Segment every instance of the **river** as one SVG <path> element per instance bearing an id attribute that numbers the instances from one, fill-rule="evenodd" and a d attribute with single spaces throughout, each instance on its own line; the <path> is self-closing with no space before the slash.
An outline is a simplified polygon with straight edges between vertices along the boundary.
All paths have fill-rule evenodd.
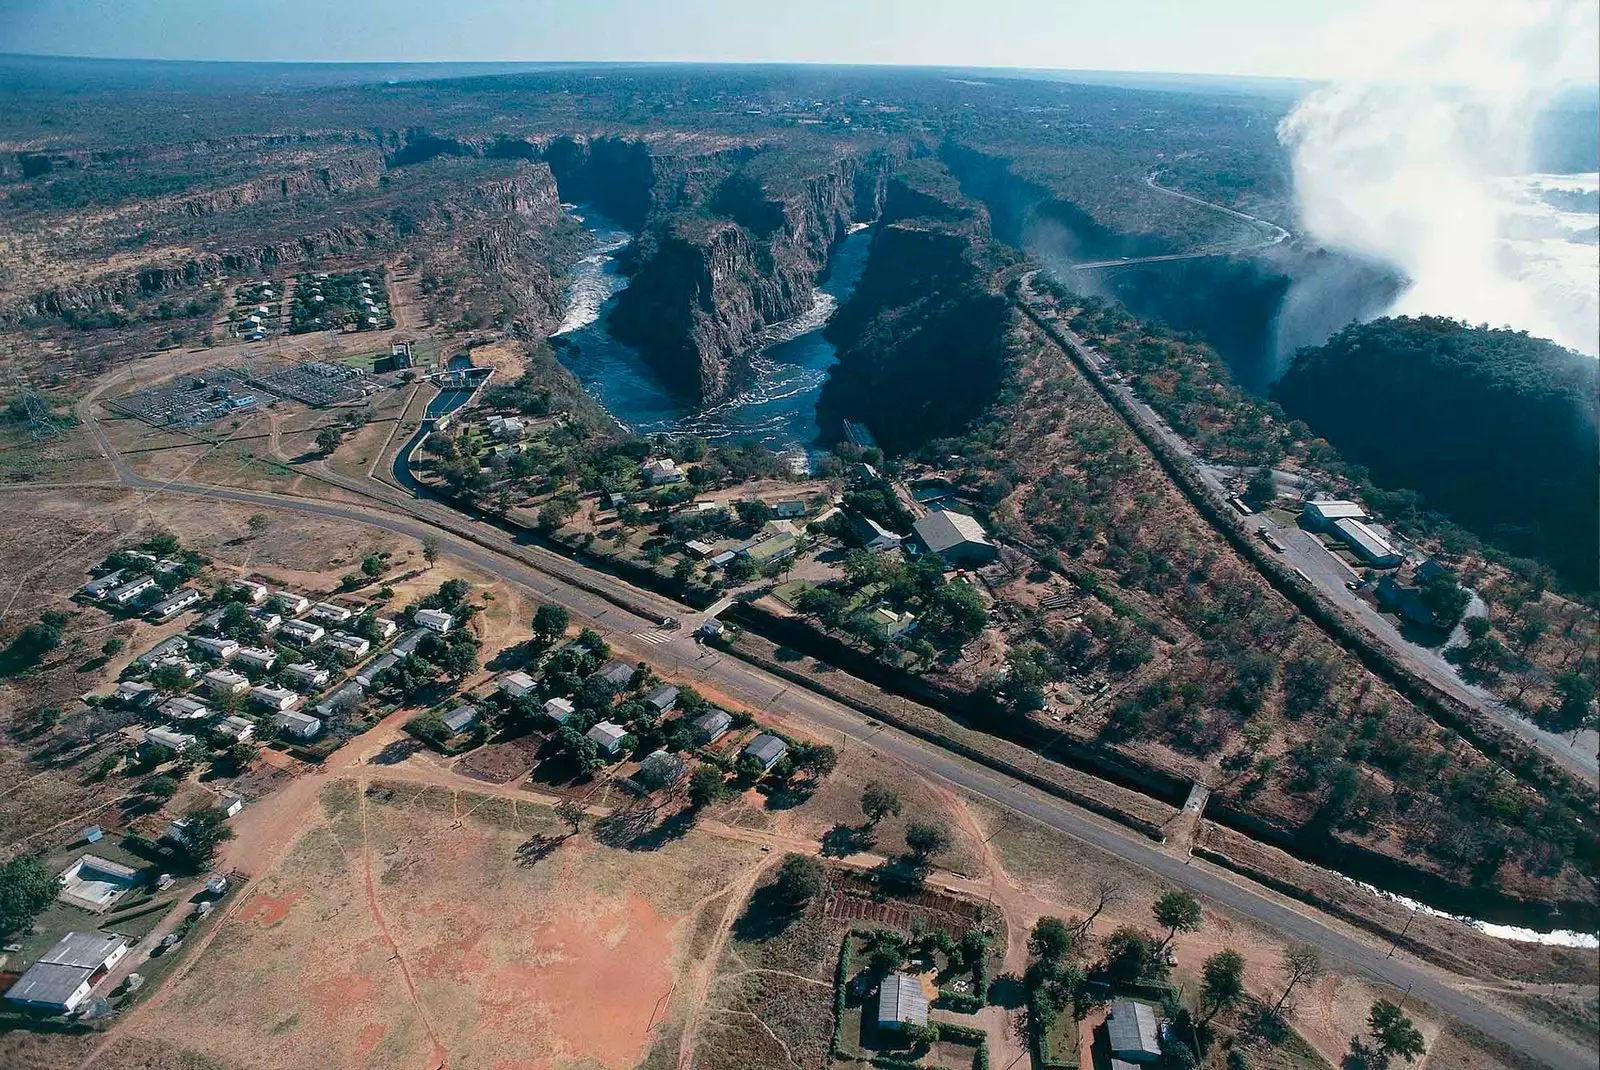
<path id="1" fill-rule="evenodd" d="M 752 377 L 741 394 L 701 410 L 673 395 L 634 349 L 612 338 L 604 325 L 612 305 L 627 283 L 616 259 L 632 238 L 624 228 L 588 206 L 569 206 L 569 210 L 596 241 L 593 250 L 570 271 L 566 316 L 553 339 L 559 357 L 591 395 L 620 423 L 641 434 L 669 433 L 698 435 L 713 441 L 754 440 L 779 451 L 796 446 L 811 451 L 820 433 L 815 417 L 817 397 L 836 353 L 821 331 L 837 306 L 851 294 L 864 266 L 870 242 L 870 228 L 858 227 L 835 248 L 826 281 L 816 290 L 814 307 L 801 315 L 768 328 L 750 357 Z"/>

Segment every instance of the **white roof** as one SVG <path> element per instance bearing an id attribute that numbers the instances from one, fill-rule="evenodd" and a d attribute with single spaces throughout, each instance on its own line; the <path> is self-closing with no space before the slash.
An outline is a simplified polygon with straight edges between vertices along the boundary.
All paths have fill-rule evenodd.
<path id="1" fill-rule="evenodd" d="M 1326 521 L 1349 518 L 1359 519 L 1367 515 L 1365 508 L 1357 503 L 1346 500 L 1323 500 L 1306 503 L 1305 508 Z"/>
<path id="2" fill-rule="evenodd" d="M 586 736 L 608 752 L 614 752 L 620 744 L 627 731 L 621 726 L 609 721 L 600 721 L 588 730 Z"/>
<path id="3" fill-rule="evenodd" d="M 535 680 L 525 672 L 519 670 L 506 674 L 499 682 L 499 689 L 518 695 L 534 689 L 537 685 Z"/>
<path id="4" fill-rule="evenodd" d="M 932 512 L 916 521 L 913 526 L 919 538 L 935 553 L 941 553 L 963 543 L 992 545 L 981 523 L 975 518 L 965 514 L 944 510 Z"/>

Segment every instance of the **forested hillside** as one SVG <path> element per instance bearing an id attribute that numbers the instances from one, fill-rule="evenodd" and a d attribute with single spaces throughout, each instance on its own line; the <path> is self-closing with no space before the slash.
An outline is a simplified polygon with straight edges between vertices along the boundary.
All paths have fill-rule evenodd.
<path id="1" fill-rule="evenodd" d="M 1542 559 L 1584 592 L 1600 587 L 1595 552 L 1598 537 L 1597 365 L 1594 359 L 1512 330 L 1471 327 L 1445 318 L 1384 318 L 1345 329 L 1323 346 L 1301 350 L 1275 391 L 1287 413 L 1306 422 L 1350 460 L 1367 467 L 1376 483 L 1416 489 L 1431 507 L 1443 511 L 1487 541 L 1515 553 Z"/>

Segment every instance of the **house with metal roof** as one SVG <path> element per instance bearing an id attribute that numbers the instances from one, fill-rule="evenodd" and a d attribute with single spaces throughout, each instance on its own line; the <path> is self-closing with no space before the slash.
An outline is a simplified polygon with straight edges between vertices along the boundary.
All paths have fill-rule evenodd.
<path id="1" fill-rule="evenodd" d="M 649 786 L 660 787 L 675 783 L 686 774 L 686 766 L 683 760 L 668 750 L 658 749 L 641 761 L 637 777 L 640 781 Z"/>
<path id="2" fill-rule="evenodd" d="M 194 588 L 181 588 L 151 607 L 147 613 L 154 621 L 161 622 L 169 620 L 184 610 L 201 601 L 202 594 Z"/>
<path id="3" fill-rule="evenodd" d="M 619 725 L 609 721 L 600 721 L 585 733 L 586 737 L 596 743 L 600 750 L 609 756 L 614 756 L 620 751 L 627 730 Z"/>
<path id="4" fill-rule="evenodd" d="M 198 720 L 211 716 L 213 710 L 206 704 L 198 700 L 182 696 L 178 696 L 167 700 L 160 708 L 160 712 L 176 720 Z"/>
<path id="5" fill-rule="evenodd" d="M 543 713 L 559 724 L 564 724 L 569 717 L 575 712 L 575 706 L 569 699 L 558 697 L 554 697 L 547 700 L 543 705 Z"/>
<path id="6" fill-rule="evenodd" d="M 327 695 L 313 708 L 318 717 L 326 717 L 353 709 L 361 703 L 365 696 L 365 687 L 357 678 L 346 681 Z"/>
<path id="7" fill-rule="evenodd" d="M 902 1030 L 909 1025 L 926 1026 L 928 1019 L 928 1001 L 919 979 L 900 973 L 891 973 L 880 982 L 877 1004 L 877 1021 L 880 1029 Z"/>
<path id="8" fill-rule="evenodd" d="M 276 663 L 277 657 L 274 651 L 270 649 L 257 647 L 241 647 L 234 656 L 233 662 L 263 671 L 270 669 Z"/>
<path id="9" fill-rule="evenodd" d="M 341 652 L 344 657 L 351 659 L 355 659 L 366 655 L 370 648 L 370 642 L 366 638 L 345 632 L 340 631 L 331 633 L 326 639 L 327 645 Z"/>
<path id="10" fill-rule="evenodd" d="M 787 754 L 788 744 L 778 736 L 763 732 L 750 741 L 741 752 L 741 758 L 752 757 L 758 761 L 763 771 L 769 770 Z"/>
<path id="11" fill-rule="evenodd" d="M 709 744 L 728 732 L 732 724 L 732 717 L 727 711 L 714 709 L 697 718 L 693 723 L 696 734 L 702 745 Z"/>
<path id="12" fill-rule="evenodd" d="M 999 549 L 989 538 L 981 522 L 969 515 L 948 510 L 935 510 L 915 521 L 913 531 L 919 543 L 925 550 L 938 556 L 951 566 L 981 565 L 994 561 Z"/>
<path id="13" fill-rule="evenodd" d="M 651 487 L 684 481 L 685 476 L 683 470 L 678 467 L 672 458 L 661 458 L 641 465 L 641 473 Z"/>
<path id="14" fill-rule="evenodd" d="M 148 575 L 142 575 L 112 590 L 106 597 L 111 603 L 121 606 L 127 605 L 157 586 L 154 578 Z"/>
<path id="15" fill-rule="evenodd" d="M 310 621 L 292 619 L 281 623 L 280 637 L 283 641 L 302 646 L 309 646 L 321 641 L 326 635 L 325 629 L 320 625 Z"/>
<path id="16" fill-rule="evenodd" d="M 311 662 L 302 662 L 288 665 L 283 669 L 282 675 L 287 682 L 303 691 L 314 691 L 326 686 L 332 677 L 329 669 Z"/>
<path id="17" fill-rule="evenodd" d="M 219 661 L 227 661 L 233 658 L 241 648 L 240 644 L 232 639 L 201 636 L 191 638 L 191 642 L 195 649 L 206 655 Z"/>
<path id="18" fill-rule="evenodd" d="M 877 521 L 863 514 L 851 514 L 850 523 L 866 549 L 877 551 L 885 551 L 898 549 L 902 546 L 905 537 L 889 530 Z"/>
<path id="19" fill-rule="evenodd" d="M 110 933 L 68 933 L 33 964 L 5 994 L 5 1001 L 30 1009 L 57 1014 L 71 1013 L 87 998 L 94 984 L 108 972 L 127 952 L 128 940 Z"/>
<path id="20" fill-rule="evenodd" d="M 239 695 L 249 690 L 250 686 L 249 680 L 241 674 L 222 669 L 217 669 L 206 673 L 202 679 L 202 686 L 206 692 L 214 696 Z"/>
<path id="21" fill-rule="evenodd" d="M 478 722 L 479 712 L 477 707 L 471 704 L 462 704 L 443 716 L 443 722 L 446 728 L 453 734 L 458 734 L 466 731 L 474 726 Z"/>
<path id="22" fill-rule="evenodd" d="M 250 739 L 254 734 L 255 726 L 252 721 L 235 715 L 223 719 L 216 727 L 217 732 L 227 735 L 240 742 Z"/>
<path id="23" fill-rule="evenodd" d="M 1160 1060 L 1162 1054 L 1159 1037 L 1159 1029 L 1155 1009 L 1146 1003 L 1123 999 L 1113 1001 L 1106 1023 L 1108 1045 L 1113 1061 L 1118 1060 L 1129 1063 L 1153 1063 Z"/>
<path id="24" fill-rule="evenodd" d="M 86 597 L 97 600 L 124 583 L 124 570 L 118 569 L 89 581 L 80 588 L 80 592 Z"/>
<path id="25" fill-rule="evenodd" d="M 162 748 L 175 754 L 180 754 L 197 743 L 196 737 L 190 734 L 179 732 L 171 727 L 162 726 L 146 730 L 144 744 Z"/>
<path id="26" fill-rule="evenodd" d="M 259 605 L 269 597 L 269 590 L 265 585 L 247 580 L 237 580 L 230 585 L 230 589 L 244 595 L 249 602 Z"/>
<path id="27" fill-rule="evenodd" d="M 676 706 L 680 693 L 678 688 L 666 684 L 662 684 L 652 689 L 644 698 L 644 704 L 655 716 L 661 716 L 669 712 Z"/>
<path id="28" fill-rule="evenodd" d="M 117 685 L 113 697 L 117 700 L 126 704 L 143 706 L 148 704 L 159 696 L 159 692 L 151 685 L 136 681 L 123 681 Z"/>
<path id="29" fill-rule="evenodd" d="M 351 619 L 354 615 L 350 609 L 328 602 L 317 602 L 311 606 L 309 613 L 311 617 L 333 623 L 342 623 Z"/>
<path id="30" fill-rule="evenodd" d="M 625 689 L 630 685 L 635 671 L 635 667 L 625 662 L 613 659 L 602 666 L 594 675 L 604 679 L 614 687 L 620 689 Z"/>
<path id="31" fill-rule="evenodd" d="M 507 674 L 498 681 L 497 688 L 503 694 L 512 699 L 516 699 L 533 692 L 537 689 L 537 682 L 526 672 L 519 670 Z"/>
<path id="32" fill-rule="evenodd" d="M 387 652 L 377 656 L 368 662 L 356 673 L 354 679 L 363 689 L 372 687 L 380 674 L 398 664 L 403 659 L 392 652 Z"/>
<path id="33" fill-rule="evenodd" d="M 311 604 L 309 599 L 295 592 L 284 590 L 279 590 L 271 595 L 272 602 L 288 616 L 297 616 L 307 611 Z"/>
<path id="34" fill-rule="evenodd" d="M 420 609 L 413 615 L 416 624 L 431 631 L 441 634 L 449 632 L 455 626 L 455 619 L 451 614 L 435 609 Z"/>
<path id="35" fill-rule="evenodd" d="M 313 739 L 321 730 L 323 724 L 319 718 L 301 713 L 289 711 L 280 713 L 274 719 L 273 724 L 276 729 L 301 740 Z"/>
<path id="36" fill-rule="evenodd" d="M 135 659 L 135 664 L 140 668 L 148 668 L 169 657 L 180 656 L 187 653 L 188 643 L 184 636 L 179 635 L 170 637 L 162 641 Z"/>
<path id="37" fill-rule="evenodd" d="M 402 658 L 414 654 L 420 645 L 432 632 L 430 628 L 420 627 L 411 631 L 395 642 L 391 651 Z"/>
<path id="38" fill-rule="evenodd" d="M 279 712 L 291 710 L 301 702 L 301 696 L 295 692 L 285 688 L 268 685 L 258 685 L 250 689 L 250 697 L 253 702 L 267 709 Z"/>

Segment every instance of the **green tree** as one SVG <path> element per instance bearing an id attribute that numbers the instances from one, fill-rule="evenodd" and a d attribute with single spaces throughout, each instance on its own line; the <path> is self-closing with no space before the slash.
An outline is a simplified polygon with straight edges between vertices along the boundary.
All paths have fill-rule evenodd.
<path id="1" fill-rule="evenodd" d="M 1152 909 L 1156 922 L 1168 930 L 1168 934 L 1161 944 L 1161 950 L 1164 954 L 1179 931 L 1190 932 L 1199 929 L 1202 918 L 1202 909 L 1198 900 L 1189 892 L 1179 889 L 1171 889 L 1161 895 L 1154 903 Z"/>
<path id="2" fill-rule="evenodd" d="M 735 504 L 735 509 L 741 521 L 751 527 L 758 527 L 771 519 L 773 515 L 773 509 L 765 503 L 757 499 L 741 500 Z"/>
<path id="3" fill-rule="evenodd" d="M 554 809 L 555 817 L 569 827 L 566 837 L 576 836 L 586 821 L 588 815 L 582 806 L 570 798 L 563 798 Z"/>
<path id="4" fill-rule="evenodd" d="M 434 534 L 423 537 L 421 544 L 422 554 L 429 569 L 433 567 L 436 562 L 440 552 L 440 541 Z"/>
<path id="5" fill-rule="evenodd" d="M 1031 954 L 1047 963 L 1065 962 L 1072 952 L 1074 944 L 1073 932 L 1059 917 L 1045 916 L 1036 921 L 1028 941 L 1028 947 Z"/>
<path id="6" fill-rule="evenodd" d="M 1270 466 L 1262 465 L 1253 473 L 1247 485 L 1244 497 L 1251 504 L 1259 506 L 1271 503 L 1276 499 L 1277 491 L 1276 483 Z"/>
<path id="7" fill-rule="evenodd" d="M 19 632 L 0 655 L 0 675 L 16 673 L 33 667 L 59 646 L 67 619 L 66 615 L 59 612 L 49 611 L 41 614 L 39 620 L 28 625 Z"/>
<path id="8" fill-rule="evenodd" d="M 551 641 L 563 635 L 570 623 L 570 615 L 564 607 L 549 603 L 540 605 L 533 615 L 532 626 L 536 635 L 546 641 Z"/>
<path id="9" fill-rule="evenodd" d="M 949 836 L 945 829 L 936 825 L 919 822 L 911 822 L 907 827 L 905 834 L 905 842 L 918 862 L 925 863 L 935 856 L 947 850 L 950 844 Z"/>
<path id="10" fill-rule="evenodd" d="M 140 792 L 150 798 L 160 800 L 166 800 L 171 798 L 178 792 L 179 782 L 175 777 L 167 775 L 159 775 L 148 778 L 140 784 Z"/>
<path id="11" fill-rule="evenodd" d="M 713 765 L 700 765 L 689 779 L 688 796 L 691 805 L 698 810 L 720 799 L 726 790 L 723 773 Z"/>
<path id="12" fill-rule="evenodd" d="M 333 425 L 328 425 L 320 429 L 315 436 L 314 442 L 318 449 L 327 454 L 332 452 L 339 447 L 343 440 L 343 434 L 341 428 Z"/>
<path id="13" fill-rule="evenodd" d="M 226 815 L 219 806 L 200 804 L 187 811 L 184 816 L 183 851 L 197 867 L 210 864 L 219 846 L 233 837 L 233 830 L 228 826 Z"/>
<path id="14" fill-rule="evenodd" d="M 108 658 L 115 656 L 123 649 L 124 641 L 119 638 L 113 637 L 106 640 L 101 649 L 102 655 Z"/>
<path id="15" fill-rule="evenodd" d="M 28 930 L 34 918 L 55 900 L 59 885 L 54 875 L 46 870 L 38 855 L 20 855 L 0 865 L 0 938 Z"/>
<path id="16" fill-rule="evenodd" d="M 405 730 L 414 737 L 435 746 L 441 745 L 451 734 L 441 715 L 433 711 L 427 711 L 405 722 Z"/>
<path id="17" fill-rule="evenodd" d="M 383 574 L 389 567 L 383 556 L 377 553 L 369 553 L 363 559 L 361 566 L 362 574 L 371 579 L 375 579 Z"/>
<path id="18" fill-rule="evenodd" d="M 1160 978 L 1166 975 L 1168 968 L 1158 938 L 1126 925 L 1113 931 L 1107 939 L 1103 966 L 1106 977 L 1114 983 L 1130 983 L 1149 978 Z"/>
<path id="19" fill-rule="evenodd" d="M 898 815 L 902 808 L 902 799 L 900 793 L 883 781 L 871 780 L 864 786 L 860 803 L 861 808 L 870 825 L 875 825 L 888 816 Z"/>
<path id="20" fill-rule="evenodd" d="M 1422 1035 L 1400 1006 L 1387 999 L 1379 999 L 1373 1003 L 1367 1020 L 1369 1030 L 1379 1051 L 1386 1057 L 1401 1056 L 1408 1064 L 1425 1052 L 1426 1046 Z"/>
<path id="21" fill-rule="evenodd" d="M 1207 1023 L 1220 1012 L 1231 1009 L 1242 1001 L 1245 993 L 1243 983 L 1244 959 L 1239 953 L 1231 949 L 1226 949 L 1207 957 L 1202 965 L 1201 1001 Z"/>
<path id="22" fill-rule="evenodd" d="M 823 883 L 822 867 L 814 860 L 805 856 L 791 853 L 780 864 L 774 883 L 777 894 L 790 906 L 797 909 L 807 903 L 821 891 Z"/>

